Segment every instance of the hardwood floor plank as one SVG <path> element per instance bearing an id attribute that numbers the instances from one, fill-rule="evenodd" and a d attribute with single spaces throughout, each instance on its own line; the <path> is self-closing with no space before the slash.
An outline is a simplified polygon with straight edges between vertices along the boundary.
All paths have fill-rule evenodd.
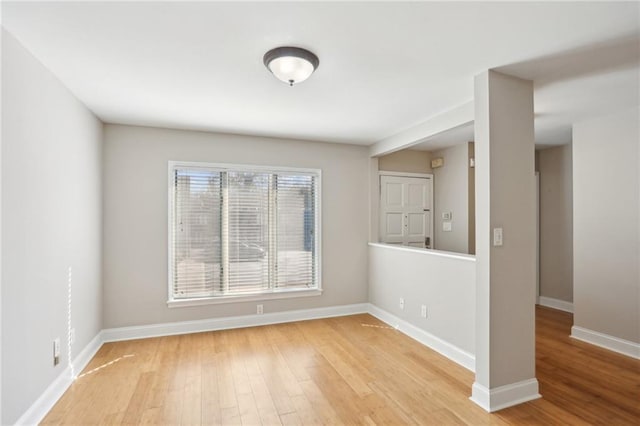
<path id="1" fill-rule="evenodd" d="M 316 415 L 320 420 L 322 424 L 339 424 L 340 422 L 339 418 L 333 406 L 318 387 L 313 380 L 309 380 L 300 383 L 303 390 L 304 394 L 309 401 L 313 401 L 313 407 Z"/>
<path id="2" fill-rule="evenodd" d="M 215 357 L 207 358 L 207 360 L 202 367 L 202 380 L 201 384 L 202 388 L 202 424 L 220 424 L 221 420 L 221 414 L 218 380 L 218 365 Z"/>
<path id="3" fill-rule="evenodd" d="M 132 425 L 139 424 L 146 398 L 154 378 L 154 373 L 144 373 L 139 376 L 134 392 L 129 401 L 122 423 L 126 425 Z"/>
<path id="4" fill-rule="evenodd" d="M 585 425 L 589 424 L 640 425 L 640 361 L 569 338 L 573 317 L 568 313 L 538 307 L 536 322 L 536 370 L 543 398 L 489 414 L 468 399 L 474 378 L 472 373 L 367 314 L 277 325 L 110 343 L 104 345 L 82 373 L 43 420 L 42 424 L 106 425 L 127 424 L 185 425 L 401 425 Z"/>
<path id="5" fill-rule="evenodd" d="M 181 424 L 196 425 L 202 424 L 202 390 L 201 375 L 196 376 L 189 376 L 186 381 L 182 396 L 183 400 L 182 407 L 183 407 L 181 419 Z"/>
<path id="6" fill-rule="evenodd" d="M 276 418 L 278 423 L 280 422 L 278 412 L 270 393 L 269 388 L 262 375 L 259 373 L 249 377 L 249 379 L 253 397 L 259 414 L 261 419 L 269 419 L 270 422 L 274 422 Z"/>
<path id="7" fill-rule="evenodd" d="M 231 362 L 228 354 L 223 352 L 217 355 L 217 365 L 219 366 L 217 378 L 218 382 L 218 388 L 219 404 L 222 409 L 236 408 L 238 407 L 234 380 L 231 368 Z"/>

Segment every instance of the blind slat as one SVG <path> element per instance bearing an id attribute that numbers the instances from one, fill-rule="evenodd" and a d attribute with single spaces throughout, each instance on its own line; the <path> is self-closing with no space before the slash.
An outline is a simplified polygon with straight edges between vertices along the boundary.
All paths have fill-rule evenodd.
<path id="1" fill-rule="evenodd" d="M 172 224 L 173 254 L 173 296 L 177 298 L 194 297 L 210 293 L 221 287 L 221 255 L 218 243 L 221 238 L 220 228 L 221 182 L 220 173 L 215 171 L 189 170 L 176 169 L 174 173 L 174 220 Z"/>
<path id="2" fill-rule="evenodd" d="M 277 177 L 276 193 L 277 217 L 276 237 L 277 241 L 277 270 L 276 287 L 281 288 L 306 286 L 311 288 L 314 284 L 314 277 L 313 260 L 315 244 L 313 244 L 315 223 L 312 219 L 315 211 L 315 181 L 313 176 L 304 176 L 286 175 Z"/>
<path id="3" fill-rule="evenodd" d="M 173 299 L 259 293 L 280 290 L 318 287 L 317 276 L 316 230 L 317 216 L 316 205 L 318 176 L 312 173 L 272 172 L 175 167 L 173 171 L 173 208 L 171 220 L 172 256 L 172 295 Z"/>

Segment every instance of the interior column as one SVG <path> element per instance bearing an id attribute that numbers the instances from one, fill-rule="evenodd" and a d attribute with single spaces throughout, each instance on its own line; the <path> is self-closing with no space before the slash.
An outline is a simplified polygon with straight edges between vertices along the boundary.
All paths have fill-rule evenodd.
<path id="1" fill-rule="evenodd" d="M 489 70 L 475 77 L 475 151 L 476 195 L 476 376 L 471 399 L 487 411 L 495 411 L 540 397 L 535 372 L 535 196 L 533 82 Z"/>

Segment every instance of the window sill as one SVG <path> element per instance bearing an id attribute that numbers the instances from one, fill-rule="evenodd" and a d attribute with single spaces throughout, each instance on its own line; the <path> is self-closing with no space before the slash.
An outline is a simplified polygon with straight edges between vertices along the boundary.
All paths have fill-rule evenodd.
<path id="1" fill-rule="evenodd" d="M 319 296 L 323 293 L 321 289 L 306 289 L 302 290 L 295 290 L 247 295 L 222 296 L 203 298 L 179 299 L 166 301 L 169 308 L 173 308 L 219 304 L 235 303 L 280 299 L 296 298 L 301 297 Z"/>

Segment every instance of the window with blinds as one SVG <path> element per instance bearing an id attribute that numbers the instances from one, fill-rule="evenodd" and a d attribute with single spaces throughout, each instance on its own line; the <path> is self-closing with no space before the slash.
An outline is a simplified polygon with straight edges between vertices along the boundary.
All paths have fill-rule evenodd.
<path id="1" fill-rule="evenodd" d="M 318 209 L 320 172 L 313 170 L 271 170 L 267 168 L 183 163 L 170 163 L 170 212 L 169 216 L 170 238 L 169 256 L 170 272 L 169 300 L 177 300 L 249 295 L 319 289 L 318 269 L 319 261 L 318 247 L 319 213 Z"/>

